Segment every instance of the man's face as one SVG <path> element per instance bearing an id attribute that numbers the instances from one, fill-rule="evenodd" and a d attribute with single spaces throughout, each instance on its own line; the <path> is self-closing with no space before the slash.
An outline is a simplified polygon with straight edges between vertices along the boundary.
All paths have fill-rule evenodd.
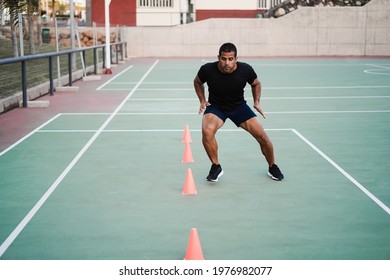
<path id="1" fill-rule="evenodd" d="M 229 74 L 236 70 L 237 64 L 237 57 L 235 57 L 235 53 L 233 52 L 221 52 L 221 55 L 218 55 L 218 66 L 220 71 L 226 74 Z"/>

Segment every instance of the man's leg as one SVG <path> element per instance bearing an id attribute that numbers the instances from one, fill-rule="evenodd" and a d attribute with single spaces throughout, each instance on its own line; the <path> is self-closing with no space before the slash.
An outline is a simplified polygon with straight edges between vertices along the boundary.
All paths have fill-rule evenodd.
<path id="1" fill-rule="evenodd" d="M 223 171 L 218 159 L 218 145 L 216 140 L 215 135 L 219 128 L 223 126 L 224 123 L 222 119 L 212 113 L 207 113 L 203 115 L 202 126 L 202 141 L 206 152 L 209 158 L 212 163 L 211 168 L 208 175 L 206 179 L 209 181 L 216 182 L 218 181 L 219 177 L 223 175 Z"/>
<path id="2" fill-rule="evenodd" d="M 265 132 L 262 125 L 256 116 L 246 121 L 240 124 L 240 128 L 241 127 L 250 133 L 257 141 L 260 145 L 261 150 L 263 155 L 264 155 L 269 167 L 272 167 L 275 163 L 274 154 L 274 150 L 273 145 L 271 141 Z"/>
<path id="3" fill-rule="evenodd" d="M 260 145 L 261 150 L 269 166 L 268 172 L 268 176 L 275 180 L 279 181 L 284 179 L 284 176 L 277 165 L 275 164 L 274 153 L 273 145 L 269 138 L 265 132 L 260 122 L 257 117 L 253 117 L 240 124 L 240 126 L 251 134 L 257 141 Z"/>
<path id="4" fill-rule="evenodd" d="M 218 157 L 218 144 L 216 140 L 215 135 L 218 130 L 218 129 L 222 127 L 224 123 L 220 118 L 215 115 L 211 113 L 208 113 L 203 116 L 202 123 L 202 142 L 205 150 L 210 160 L 213 164 L 219 164 Z"/>

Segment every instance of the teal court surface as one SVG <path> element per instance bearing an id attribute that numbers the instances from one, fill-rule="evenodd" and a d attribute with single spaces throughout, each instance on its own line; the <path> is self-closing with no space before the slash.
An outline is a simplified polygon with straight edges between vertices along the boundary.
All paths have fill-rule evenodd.
<path id="1" fill-rule="evenodd" d="M 390 260 L 390 162 L 390 59 L 241 59 L 254 67 L 262 83 L 261 105 L 267 117 L 261 121 L 274 145 L 276 160 L 286 178 L 279 183 L 267 177 L 267 165 L 257 143 L 251 136 L 228 121 L 218 134 L 220 160 L 225 173 L 216 184 L 205 181 L 210 165 L 201 142 L 201 117 L 197 114 L 199 105 L 192 83 L 198 68 L 211 59 L 131 59 L 122 71 L 104 82 L 96 83 L 95 96 L 125 94 L 122 102 L 111 112 L 60 113 L 0 153 L 0 260 L 45 260 L 180 260 L 184 257 L 191 228 L 197 228 L 205 259 L 214 260 Z M 194 163 L 181 162 L 185 146 L 181 141 L 186 124 L 190 130 L 192 140 L 190 144 Z M 198 195 L 183 195 L 182 190 L 188 168 L 192 171 Z M 253 104 L 249 86 L 245 93 L 249 106 Z"/>

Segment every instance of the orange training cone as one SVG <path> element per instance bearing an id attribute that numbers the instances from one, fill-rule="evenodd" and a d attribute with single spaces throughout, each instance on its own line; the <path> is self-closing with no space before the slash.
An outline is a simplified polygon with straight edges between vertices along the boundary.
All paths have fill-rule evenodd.
<path id="1" fill-rule="evenodd" d="M 192 228 L 190 234 L 190 236 L 186 253 L 184 260 L 204 260 L 204 258 L 200 242 L 197 230 L 196 228 Z"/>
<path id="2" fill-rule="evenodd" d="M 184 133 L 182 139 L 182 141 L 183 143 L 192 142 L 192 140 L 188 124 L 186 124 L 185 127 Z"/>
<path id="3" fill-rule="evenodd" d="M 192 171 L 189 167 L 186 174 L 186 177 L 184 185 L 182 192 L 183 195 L 188 195 L 192 194 L 196 195 L 197 193 L 197 192 L 193 176 Z"/>
<path id="4" fill-rule="evenodd" d="M 185 146 L 184 155 L 183 153 L 182 161 L 183 163 L 194 162 L 194 161 L 191 149 L 190 144 L 188 141 Z"/>

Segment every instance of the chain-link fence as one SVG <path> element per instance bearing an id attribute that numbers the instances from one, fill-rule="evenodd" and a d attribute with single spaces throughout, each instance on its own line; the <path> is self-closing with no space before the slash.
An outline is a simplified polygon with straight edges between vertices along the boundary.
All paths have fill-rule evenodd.
<path id="1" fill-rule="evenodd" d="M 29 17 L 24 15 L 19 17 L 19 24 L 15 26 L 7 25 L 0 26 L 0 59 L 61 51 L 75 48 L 105 44 L 106 40 L 105 36 L 104 27 L 98 27 L 95 25 L 91 27 L 85 27 L 82 21 L 76 19 L 74 24 L 71 24 L 69 17 L 57 18 L 53 20 L 40 17 Z M 0 65 L 0 99 L 3 99 L 21 91 L 22 77 L 20 63 L 14 63 L 12 64 Z M 49 78 L 49 66 L 46 58 L 41 60 L 26 61 L 27 82 L 28 88 L 47 82 Z M 85 51 L 85 56 L 78 55 L 74 55 L 72 61 L 72 72 L 85 71 L 86 67 L 94 63 L 93 50 Z M 68 74 L 68 56 L 60 56 L 53 60 L 53 74 L 55 78 L 59 78 Z M 125 41 L 124 29 L 121 27 L 110 27 L 110 42 L 116 42 Z M 125 56 L 125 50 L 117 48 L 112 48 L 112 54 L 116 56 L 120 50 L 122 60 Z M 103 52 L 100 48 L 97 54 L 98 63 L 103 64 Z M 72 35 L 71 26 L 74 26 L 74 38 Z M 59 84 L 61 79 L 56 79 Z"/>

